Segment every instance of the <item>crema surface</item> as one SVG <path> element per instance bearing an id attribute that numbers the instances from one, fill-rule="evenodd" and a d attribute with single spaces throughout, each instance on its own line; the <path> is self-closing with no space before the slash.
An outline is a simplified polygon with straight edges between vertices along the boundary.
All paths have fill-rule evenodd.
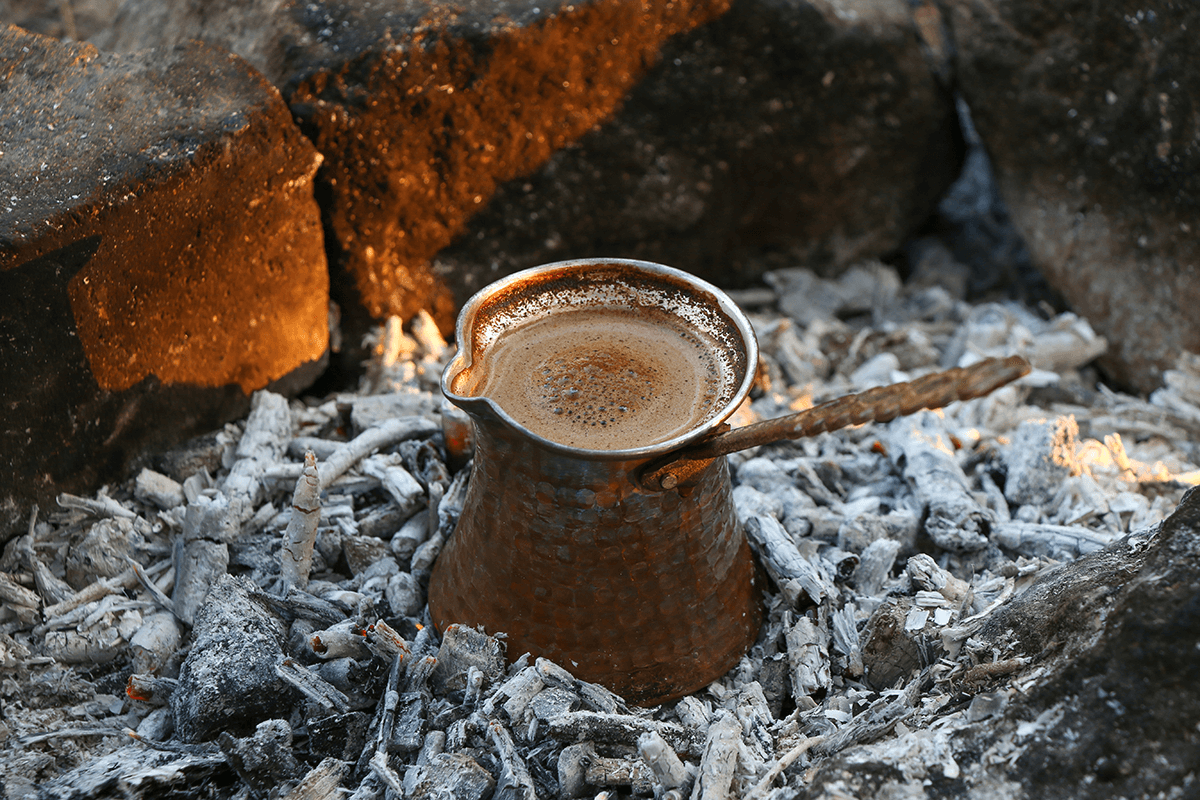
<path id="1" fill-rule="evenodd" d="M 709 419 L 731 397 L 733 376 L 727 374 L 714 354 L 716 346 L 669 315 L 655 310 L 590 308 L 563 310 L 523 324 L 498 336 L 478 365 L 470 394 L 490 398 L 528 430 L 559 444 L 588 450 L 622 450 L 644 447 L 679 436 Z"/>

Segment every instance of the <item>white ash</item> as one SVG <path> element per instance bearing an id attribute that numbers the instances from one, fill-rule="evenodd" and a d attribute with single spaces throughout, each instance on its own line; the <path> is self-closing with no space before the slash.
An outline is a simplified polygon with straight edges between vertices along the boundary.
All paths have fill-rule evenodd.
<path id="1" fill-rule="evenodd" d="M 651 709 L 632 708 L 605 688 L 578 681 L 561 665 L 526 656 L 505 664 L 502 640 L 460 627 L 439 638 L 424 603 L 429 571 L 460 513 L 467 474 L 458 453 L 444 452 L 438 377 L 452 351 L 427 316 L 384 324 L 360 391 L 301 403 L 260 391 L 249 417 L 208 440 L 220 468 L 210 473 L 198 457 L 176 454 L 123 485 L 34 514 L 28 534 L 9 543 L 0 562 L 0 762 L 5 797 L 68 798 L 117 789 L 138 798 L 223 780 L 231 795 L 297 797 L 528 797 L 785 798 L 800 792 L 811 769 L 838 752 L 850 763 L 888 764 L 907 780 L 964 779 L 952 734 L 999 714 L 1011 694 L 1037 679 L 1026 658 L 982 650 L 974 636 L 994 613 L 1044 571 L 1159 522 L 1200 477 L 1194 444 L 1200 429 L 1200 361 L 1187 355 L 1148 402 L 1100 387 L 1086 365 L 1106 346 L 1081 319 L 1004 304 L 970 305 L 941 288 L 906 288 L 889 268 L 872 262 L 829 282 L 799 269 L 773 273 L 766 288 L 733 294 L 750 309 L 764 351 L 760 384 L 734 424 L 774 416 L 847 393 L 996 355 L 1025 354 L 1037 369 L 1019 384 L 944 410 L 732 455 L 737 513 L 769 578 L 762 635 L 736 668 L 701 692 Z M 1019 737 L 994 758 L 1015 759 Z"/>

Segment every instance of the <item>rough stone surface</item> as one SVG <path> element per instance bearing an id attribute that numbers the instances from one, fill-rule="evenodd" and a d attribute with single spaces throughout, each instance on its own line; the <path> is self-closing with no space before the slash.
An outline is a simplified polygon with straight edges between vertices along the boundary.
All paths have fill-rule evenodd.
<path id="1" fill-rule="evenodd" d="M 1051 571 L 992 615 L 975 635 L 978 650 L 1005 659 L 1026 659 L 1019 675 L 996 673 L 1000 685 L 1015 680 L 1024 687 L 987 693 L 981 685 L 967 686 L 973 699 L 963 712 L 974 723 L 946 736 L 930 730 L 907 732 L 894 743 L 851 747 L 822 766 L 801 798 L 898 797 L 1112 798 L 1192 797 L 1195 793 L 1195 765 L 1200 762 L 1200 660 L 1194 656 L 1200 639 L 1200 489 L 1188 491 L 1175 512 L 1155 529 L 1129 535 L 1102 550 Z M 900 771 L 883 752 L 920 752 L 927 774 Z"/>
<path id="2" fill-rule="evenodd" d="M 224 731 L 244 735 L 251 733 L 259 722 L 286 713 L 292 704 L 294 690 L 276 674 L 276 665 L 282 662 L 285 633 L 282 623 L 256 603 L 237 579 L 225 574 L 214 586 L 196 616 L 191 650 L 180 672 L 178 688 L 171 697 L 176 736 L 184 742 L 205 741 Z"/>
<path id="3" fill-rule="evenodd" d="M 945 65 L 901 0 L 686 0 L 669 4 L 632 0 L 534 1 L 449 7 L 435 2 L 377 4 L 220 2 L 199 7 L 128 0 L 111 33 L 96 40 L 119 51 L 197 36 L 242 54 L 281 87 L 304 130 L 327 158 L 319 178 L 334 264 L 334 288 L 350 331 L 362 326 L 355 315 L 397 313 L 404 319 L 426 306 L 448 330 L 455 301 L 504 272 L 562 258 L 608 253 L 656 259 L 726 283 L 749 279 L 746 256 L 772 251 L 828 269 L 893 250 L 926 217 L 957 171 L 961 151 L 953 105 L 937 76 Z"/>
<path id="4" fill-rule="evenodd" d="M 1172 0 L 1119 0 L 1099 5 L 1088 0 L 1048 3 L 1037 0 L 940 0 L 955 41 L 957 80 L 992 160 L 1000 191 L 1037 265 L 1050 284 L 1111 343 L 1102 363 L 1116 380 L 1146 392 L 1158 386 L 1182 349 L 1200 353 L 1200 329 L 1194 310 L 1200 302 L 1200 71 L 1195 59 L 1196 30 L 1200 30 L 1200 5 Z"/>
<path id="5" fill-rule="evenodd" d="M 129 458 L 244 413 L 248 393 L 320 359 L 327 345 L 328 282 L 312 179 L 320 158 L 294 127 L 279 94 L 241 59 L 198 42 L 119 58 L 83 44 L 65 44 L 9 26 L 0 30 L 0 326 L 0 488 L 1 530 L 10 529 L 30 501 L 45 503 L 58 491 L 90 488 L 118 473 Z"/>

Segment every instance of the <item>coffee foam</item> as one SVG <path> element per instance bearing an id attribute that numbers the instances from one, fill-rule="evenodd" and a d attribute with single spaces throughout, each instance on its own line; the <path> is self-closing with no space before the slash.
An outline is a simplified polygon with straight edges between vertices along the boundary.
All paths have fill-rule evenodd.
<path id="1" fill-rule="evenodd" d="M 587 450 L 620 450 L 644 447 L 677 437 L 708 420 L 731 400 L 741 376 L 723 359 L 720 346 L 668 314 L 654 309 L 587 308 L 556 311 L 503 332 L 475 364 L 468 394 L 490 398 L 523 426 L 542 437 L 563 445 Z"/>

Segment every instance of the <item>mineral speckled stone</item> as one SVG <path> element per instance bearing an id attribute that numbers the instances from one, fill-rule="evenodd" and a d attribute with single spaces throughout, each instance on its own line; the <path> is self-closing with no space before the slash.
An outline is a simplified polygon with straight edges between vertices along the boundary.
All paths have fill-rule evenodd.
<path id="1" fill-rule="evenodd" d="M 327 347 L 328 287 L 320 223 L 311 183 L 320 158 L 295 127 L 278 93 L 242 59 L 198 42 L 121 57 L 84 44 L 65 44 L 9 26 L 0 29 L 4 99 L 0 108 L 0 374 L 0 526 L 13 527 L 30 501 L 47 505 L 57 491 L 90 488 L 113 478 L 129 457 L 210 428 L 245 411 L 248 393 L 320 359 Z"/>
<path id="2" fill-rule="evenodd" d="M 1196 100 L 1200 93 L 1200 70 L 1195 57 L 1200 4 L 1167 0 L 1120 0 L 1099 5 L 1089 0 L 1048 3 L 1038 0 L 940 0 L 955 40 L 957 81 L 994 166 L 1000 192 L 1038 267 L 1057 291 L 1109 341 L 1109 351 L 1100 361 L 1118 381 L 1146 392 L 1161 385 L 1163 370 L 1174 368 L 1179 351 L 1200 352 L 1200 328 L 1195 311 L 1200 301 L 1200 136 Z"/>

